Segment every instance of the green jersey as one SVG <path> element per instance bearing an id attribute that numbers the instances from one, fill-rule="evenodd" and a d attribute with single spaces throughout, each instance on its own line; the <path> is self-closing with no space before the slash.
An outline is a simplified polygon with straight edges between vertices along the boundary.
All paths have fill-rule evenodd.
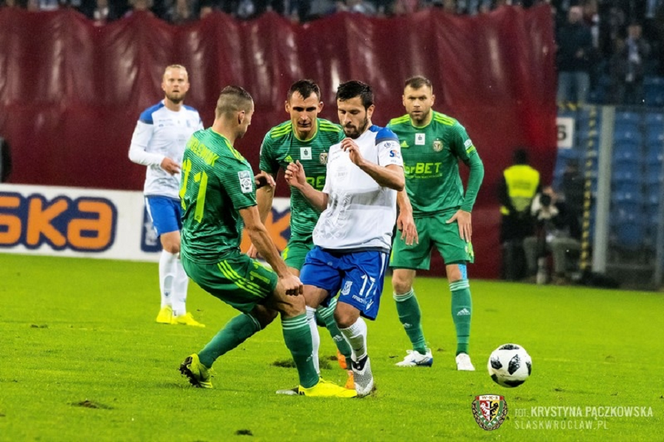
<path id="1" fill-rule="evenodd" d="M 250 164 L 230 143 L 228 139 L 211 129 L 206 129 L 194 133 L 187 143 L 183 158 L 180 191 L 180 198 L 184 214 L 181 235 L 181 253 L 189 259 L 202 263 L 217 263 L 228 253 L 239 251 L 242 236 L 243 222 L 238 210 L 256 205 L 254 176 Z"/>
<path id="2" fill-rule="evenodd" d="M 391 120 L 387 127 L 393 131 L 399 138 L 404 165 L 407 194 L 412 204 L 414 216 L 423 216 L 439 214 L 445 211 L 462 209 L 471 212 L 483 174 L 483 169 L 476 150 L 465 129 L 457 120 L 432 110 L 433 115 L 430 123 L 422 127 L 414 127 L 408 114 Z M 471 189 L 471 183 L 465 197 L 458 164 L 459 159 L 466 164 L 479 164 L 481 171 L 477 188 Z M 471 175 L 474 170 L 471 165 Z"/>
<path id="3" fill-rule="evenodd" d="M 345 134 L 340 126 L 325 119 L 317 118 L 317 132 L 309 140 L 299 140 L 295 132 L 291 121 L 284 122 L 272 128 L 266 135 L 261 146 L 260 161 L 260 169 L 275 176 L 280 168 L 286 169 L 289 163 L 299 160 L 304 167 L 307 180 L 315 189 L 322 191 L 325 184 L 327 157 L 330 146 L 339 142 L 345 138 Z M 290 204 L 291 208 L 291 235 L 311 236 L 320 214 L 309 204 L 307 199 L 296 189 L 291 188 Z"/>

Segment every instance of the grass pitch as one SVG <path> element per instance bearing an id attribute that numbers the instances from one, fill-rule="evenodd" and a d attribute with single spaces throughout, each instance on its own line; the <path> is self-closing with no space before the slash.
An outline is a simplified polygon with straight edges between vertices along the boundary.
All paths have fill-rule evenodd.
<path id="1" fill-rule="evenodd" d="M 179 363 L 189 354 L 200 349 L 236 312 L 191 283 L 188 307 L 207 329 L 155 324 L 159 301 L 156 264 L 0 254 L 0 440 L 81 441 L 152 441 L 299 440 L 303 441 L 444 439 L 449 440 L 661 440 L 664 421 L 664 296 L 660 293 L 597 290 L 573 287 L 555 287 L 472 280 L 473 306 L 471 353 L 477 372 L 456 372 L 454 361 L 455 343 L 447 283 L 444 279 L 420 278 L 415 284 L 423 312 L 423 329 L 436 360 L 432 368 L 394 368 L 409 346 L 395 311 L 387 280 L 378 321 L 369 324 L 368 342 L 377 389 L 374 396 L 358 400 L 318 399 L 275 395 L 275 390 L 297 385 L 297 371 L 277 365 L 289 358 L 278 321 L 217 361 L 213 390 L 193 389 L 178 372 Z M 523 345 L 533 358 L 533 375 L 523 386 L 507 390 L 493 383 L 486 372 L 487 357 L 494 348 L 509 341 Z M 510 410 L 501 428 L 490 432 L 479 428 L 470 409 L 475 395 L 503 394 Z M 332 360 L 322 372 L 325 378 L 342 383 L 345 375 Z M 321 358 L 335 355 L 335 346 L 321 328 Z"/>

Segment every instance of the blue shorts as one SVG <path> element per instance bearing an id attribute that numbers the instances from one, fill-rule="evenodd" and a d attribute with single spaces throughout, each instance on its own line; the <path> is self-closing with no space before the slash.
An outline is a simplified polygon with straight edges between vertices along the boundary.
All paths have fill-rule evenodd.
<path id="1" fill-rule="evenodd" d="M 307 255 L 300 276 L 301 282 L 306 285 L 311 285 L 328 291 L 328 297 L 323 303 L 328 304 L 330 298 L 334 296 L 341 289 L 338 301 L 348 304 L 358 309 L 361 315 L 372 320 L 376 318 L 379 308 L 385 274 L 388 262 L 388 253 L 378 251 L 368 251 L 347 253 L 327 252 L 316 245 Z"/>
<path id="2" fill-rule="evenodd" d="M 148 196 L 145 198 L 146 204 L 146 208 L 151 219 L 158 237 L 163 234 L 176 231 L 180 231 L 182 227 L 182 211 L 179 199 L 160 196 Z"/>

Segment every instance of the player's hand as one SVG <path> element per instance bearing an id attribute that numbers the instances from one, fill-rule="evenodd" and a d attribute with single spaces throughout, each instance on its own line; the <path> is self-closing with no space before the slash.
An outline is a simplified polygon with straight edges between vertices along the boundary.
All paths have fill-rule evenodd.
<path id="1" fill-rule="evenodd" d="M 285 180 L 289 185 L 299 189 L 306 185 L 306 176 L 302 165 L 298 160 L 294 163 L 289 163 L 285 171 Z"/>
<path id="2" fill-rule="evenodd" d="M 259 256 L 258 250 L 256 248 L 253 244 L 251 244 L 246 254 L 251 258 L 253 259 L 257 259 Z"/>
<path id="3" fill-rule="evenodd" d="M 277 187 L 276 186 L 276 182 L 271 174 L 261 171 L 260 173 L 256 174 L 254 178 L 256 187 L 257 189 L 266 186 L 273 188 Z"/>
<path id="4" fill-rule="evenodd" d="M 463 210 L 458 210 L 451 218 L 446 221 L 447 225 L 456 221 L 458 223 L 459 233 L 460 237 L 467 242 L 471 241 L 472 234 L 471 213 Z"/>
<path id="5" fill-rule="evenodd" d="M 299 295 L 303 293 L 303 285 L 298 277 L 288 272 L 286 275 L 280 278 L 280 281 L 285 290 L 286 295 L 295 296 Z"/>
<path id="6" fill-rule="evenodd" d="M 160 165 L 161 168 L 165 171 L 171 175 L 173 175 L 180 172 L 180 166 L 178 163 L 171 159 L 167 157 L 165 157 L 162 161 Z"/>
<path id="7" fill-rule="evenodd" d="M 360 149 L 356 142 L 350 138 L 344 138 L 341 143 L 341 147 L 344 151 L 349 153 L 349 157 L 353 163 L 359 167 L 364 163 L 364 159 L 361 154 Z"/>
<path id="8" fill-rule="evenodd" d="M 400 211 L 397 220 L 397 228 L 401 233 L 400 238 L 405 241 L 406 245 L 410 246 L 414 244 L 419 244 L 418 232 L 417 231 L 412 214 L 412 212 L 404 211 Z"/>

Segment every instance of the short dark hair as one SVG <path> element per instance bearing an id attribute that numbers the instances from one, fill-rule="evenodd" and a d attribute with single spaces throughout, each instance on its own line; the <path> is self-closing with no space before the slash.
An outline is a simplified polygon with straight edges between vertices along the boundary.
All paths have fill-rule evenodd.
<path id="1" fill-rule="evenodd" d="M 245 89 L 239 86 L 234 86 L 232 85 L 224 87 L 221 92 L 217 102 L 215 113 L 215 117 L 220 117 L 221 115 L 236 112 L 242 110 L 248 111 L 253 106 L 253 98 Z"/>
<path id="2" fill-rule="evenodd" d="M 405 81 L 404 88 L 409 87 L 414 89 L 418 89 L 424 86 L 426 86 L 433 90 L 432 82 L 427 78 L 421 75 L 417 75 L 409 78 Z"/>
<path id="3" fill-rule="evenodd" d="M 299 93 L 306 100 L 313 92 L 317 97 L 318 101 L 320 101 L 321 94 L 319 86 L 312 80 L 308 79 L 299 80 L 292 84 L 288 92 L 287 98 L 289 102 L 295 92 Z"/>
<path id="4" fill-rule="evenodd" d="M 352 80 L 339 85 L 337 90 L 336 97 L 336 101 L 345 101 L 359 96 L 365 109 L 374 104 L 374 97 L 373 92 L 370 86 L 362 81 Z"/>

